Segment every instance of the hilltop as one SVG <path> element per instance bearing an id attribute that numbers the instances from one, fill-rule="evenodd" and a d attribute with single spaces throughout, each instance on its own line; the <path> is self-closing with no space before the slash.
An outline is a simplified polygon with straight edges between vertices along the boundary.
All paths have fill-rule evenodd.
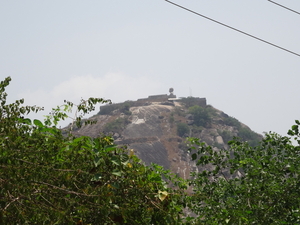
<path id="1" fill-rule="evenodd" d="M 247 141 L 252 145 L 256 145 L 261 140 L 262 136 L 252 131 L 249 127 L 218 109 L 206 104 L 206 99 L 193 97 L 177 98 L 173 93 L 173 89 L 170 89 L 170 94 L 149 96 L 148 98 L 140 99 L 136 101 L 128 101 L 121 103 L 101 106 L 98 114 L 88 119 L 97 120 L 97 124 L 87 125 L 73 131 L 75 135 L 79 136 L 84 135 L 94 137 L 110 133 L 114 138 L 116 143 L 122 145 L 126 145 L 134 150 L 137 155 L 148 165 L 153 162 L 163 166 L 165 169 L 169 169 L 185 178 L 188 177 L 190 172 L 199 170 L 194 161 L 191 161 L 185 141 L 188 136 L 200 138 L 200 140 L 214 147 L 215 150 L 222 148 L 228 149 L 227 142 L 235 136 Z"/>

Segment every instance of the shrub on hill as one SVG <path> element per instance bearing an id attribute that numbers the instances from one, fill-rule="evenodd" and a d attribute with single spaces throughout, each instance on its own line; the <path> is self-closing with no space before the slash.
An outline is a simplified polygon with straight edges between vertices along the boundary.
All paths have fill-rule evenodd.
<path id="1" fill-rule="evenodd" d="M 185 135 L 189 135 L 190 130 L 188 125 L 185 123 L 180 123 L 182 122 L 178 123 L 177 124 L 177 132 L 178 136 L 183 137 Z"/>
<path id="2" fill-rule="evenodd" d="M 193 115 L 195 125 L 200 126 L 201 126 L 205 127 L 209 125 L 211 121 L 211 115 L 208 109 L 206 108 L 201 107 L 197 105 L 196 105 L 189 108 L 189 113 Z"/>

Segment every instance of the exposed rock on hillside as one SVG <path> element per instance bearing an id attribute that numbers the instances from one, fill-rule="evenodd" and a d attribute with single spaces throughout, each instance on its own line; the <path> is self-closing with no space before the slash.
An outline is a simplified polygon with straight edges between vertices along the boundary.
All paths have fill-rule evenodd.
<path id="1" fill-rule="evenodd" d="M 97 124 L 84 126 L 74 132 L 78 135 L 84 135 L 96 137 L 104 133 L 108 133 L 112 134 L 117 144 L 123 145 L 127 145 L 134 150 L 139 157 L 147 164 L 156 163 L 169 169 L 183 177 L 187 177 L 191 171 L 196 171 L 199 169 L 190 158 L 185 142 L 187 136 L 197 137 L 208 144 L 214 146 L 215 149 L 222 148 L 228 149 L 227 142 L 234 136 L 240 136 L 243 140 L 247 140 L 251 144 L 255 144 L 262 136 L 253 132 L 245 125 L 221 111 L 207 105 L 205 99 L 195 98 L 188 98 L 176 99 L 176 96 L 170 100 L 166 94 L 159 97 L 154 97 L 134 102 L 128 102 L 102 107 L 99 114 L 90 118 L 97 120 Z"/>

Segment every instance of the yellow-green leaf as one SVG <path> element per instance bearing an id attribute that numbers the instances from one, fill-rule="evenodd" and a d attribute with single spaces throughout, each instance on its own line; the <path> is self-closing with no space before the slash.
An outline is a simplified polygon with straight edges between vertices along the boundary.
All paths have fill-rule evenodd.
<path id="1" fill-rule="evenodd" d="M 168 192 L 166 191 L 158 191 L 158 196 L 161 201 L 165 201 L 163 200 L 168 196 Z"/>

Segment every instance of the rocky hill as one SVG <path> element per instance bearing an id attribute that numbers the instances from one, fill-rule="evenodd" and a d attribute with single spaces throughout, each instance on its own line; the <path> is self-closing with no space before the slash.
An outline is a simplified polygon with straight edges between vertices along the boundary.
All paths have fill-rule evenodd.
<path id="1" fill-rule="evenodd" d="M 150 96 L 145 99 L 140 99 L 136 101 L 129 101 L 122 103 L 109 105 L 100 107 L 100 112 L 89 119 L 93 120 L 97 120 L 97 124 L 83 126 L 79 129 L 73 130 L 76 135 L 84 135 L 96 137 L 104 133 L 110 133 L 114 138 L 116 143 L 122 145 L 128 145 L 146 164 L 155 163 L 164 166 L 165 169 L 169 169 L 185 178 L 189 175 L 190 172 L 199 170 L 193 161 L 190 160 L 185 141 L 188 136 L 200 138 L 204 142 L 213 146 L 216 150 L 220 148 L 228 148 L 227 142 L 237 135 L 254 146 L 262 137 L 262 136 L 250 130 L 250 128 L 219 110 L 209 105 L 206 105 L 206 99 L 190 97 L 177 99 L 171 91 L 171 95 L 164 95 Z"/>

